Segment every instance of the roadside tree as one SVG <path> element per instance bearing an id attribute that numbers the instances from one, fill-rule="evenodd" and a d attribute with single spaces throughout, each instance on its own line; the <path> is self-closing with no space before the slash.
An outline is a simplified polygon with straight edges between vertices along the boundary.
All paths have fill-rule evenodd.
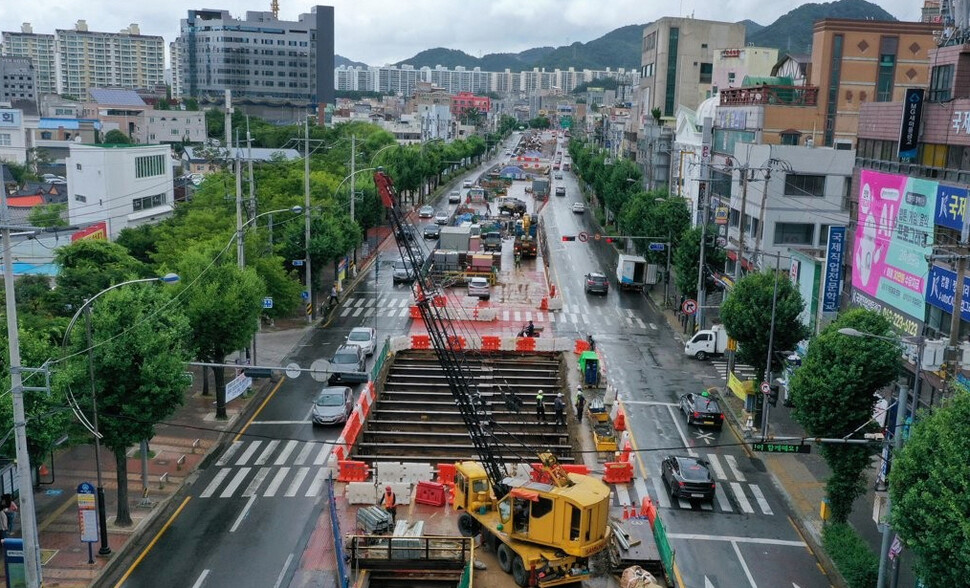
<path id="1" fill-rule="evenodd" d="M 891 336 L 893 331 L 890 322 L 879 314 L 862 309 L 855 309 L 844 313 L 811 341 L 801 367 L 796 370 L 790 382 L 790 398 L 793 405 L 793 417 L 804 426 L 809 436 L 841 438 L 854 434 L 860 438 L 872 414 L 876 391 L 892 382 L 897 375 L 901 347 L 893 342 L 880 339 L 848 336 L 838 333 L 841 328 L 853 328 L 866 333 Z M 865 491 L 864 470 L 870 466 L 872 451 L 871 447 L 856 445 L 827 445 L 821 445 L 820 452 L 833 473 L 825 485 L 834 522 L 846 522 L 855 499 Z"/>
<path id="2" fill-rule="evenodd" d="M 55 264 L 60 267 L 55 292 L 57 314 L 70 317 L 85 299 L 114 284 L 136 277 L 146 276 L 146 267 L 131 256 L 123 246 L 104 240 L 83 239 L 56 249 L 54 257 Z"/>
<path id="3" fill-rule="evenodd" d="M 696 298 L 697 294 L 698 267 L 700 254 L 701 226 L 684 230 L 674 249 L 672 262 L 675 274 L 675 284 L 678 291 L 684 296 L 690 298 Z M 705 251 L 705 266 L 710 267 L 723 267 L 725 262 L 725 255 L 722 249 L 714 247 L 707 247 Z M 713 225 L 709 225 L 706 230 L 707 237 L 716 234 L 717 228 Z M 708 291 L 714 286 L 708 283 Z"/>

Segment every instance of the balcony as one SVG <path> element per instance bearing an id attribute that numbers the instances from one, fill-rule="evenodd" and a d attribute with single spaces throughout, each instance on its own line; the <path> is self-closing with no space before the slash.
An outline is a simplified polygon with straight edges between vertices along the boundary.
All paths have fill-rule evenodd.
<path id="1" fill-rule="evenodd" d="M 813 107 L 817 105 L 818 87 L 810 86 L 787 86 L 761 85 L 763 86 L 722 89 L 719 94 L 721 106 L 777 105 L 792 106 L 808 106 Z"/>

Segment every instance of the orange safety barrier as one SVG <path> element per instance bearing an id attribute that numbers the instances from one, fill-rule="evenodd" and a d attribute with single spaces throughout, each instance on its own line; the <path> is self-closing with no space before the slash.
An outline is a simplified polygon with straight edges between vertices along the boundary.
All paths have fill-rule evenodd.
<path id="1" fill-rule="evenodd" d="M 604 464 L 605 470 L 603 481 L 610 484 L 627 483 L 631 482 L 633 477 L 633 465 L 628 462 L 608 462 Z"/>
<path id="2" fill-rule="evenodd" d="M 628 439 L 627 441 L 625 441 L 621 452 L 619 457 L 619 461 L 626 463 L 630 462 L 630 456 L 632 449 L 631 443 Z"/>
<path id="3" fill-rule="evenodd" d="M 430 349 L 431 345 L 430 340 L 430 336 L 426 335 L 412 335 L 411 348 L 414 349 Z"/>
<path id="4" fill-rule="evenodd" d="M 449 345 L 452 350 L 460 350 L 464 349 L 466 342 L 464 336 L 453 335 L 449 337 Z"/>
<path id="5" fill-rule="evenodd" d="M 439 295 L 432 298 L 432 305 L 436 307 L 445 307 L 447 300 L 446 296 Z"/>
<path id="6" fill-rule="evenodd" d="M 548 298 L 544 297 L 541 301 L 540 306 L 540 310 L 548 310 Z"/>
<path id="7" fill-rule="evenodd" d="M 362 426 L 359 413 L 354 410 L 349 418 L 343 430 L 342 436 L 349 448 L 353 446 L 360 431 Z"/>
<path id="8" fill-rule="evenodd" d="M 535 351 L 535 347 L 536 339 L 533 337 L 520 337 L 516 339 L 516 351 L 526 351 L 530 352 Z"/>
<path id="9" fill-rule="evenodd" d="M 415 502 L 421 504 L 433 506 L 442 506 L 446 503 L 445 492 L 445 487 L 440 483 L 425 481 L 419 481 L 416 487 L 415 494 Z"/>
<path id="10" fill-rule="evenodd" d="M 419 307 L 416 305 L 410 307 L 410 318 L 415 319 L 420 319 L 421 317 L 421 313 Z"/>
<path id="11" fill-rule="evenodd" d="M 453 463 L 442 463 L 438 465 L 438 470 L 436 480 L 437 482 L 446 486 L 454 486 L 455 466 Z"/>
<path id="12" fill-rule="evenodd" d="M 562 467 L 566 472 L 584 475 L 590 475 L 590 470 L 588 466 L 581 464 L 562 464 Z"/>
<path id="13" fill-rule="evenodd" d="M 616 418 L 614 420 L 614 429 L 621 432 L 626 430 L 625 417 L 624 413 L 621 409 L 618 413 Z"/>
<path id="14" fill-rule="evenodd" d="M 361 482 L 366 480 L 369 475 L 369 468 L 365 462 L 359 461 L 340 460 L 338 463 L 338 473 L 337 480 L 341 482 Z"/>
<path id="15" fill-rule="evenodd" d="M 574 353 L 578 355 L 584 352 L 589 350 L 589 345 L 588 341 L 584 340 L 575 340 Z"/>
<path id="16" fill-rule="evenodd" d="M 647 518 L 653 527 L 656 517 L 656 508 L 649 496 L 645 496 L 642 501 L 639 516 Z"/>
<path id="17" fill-rule="evenodd" d="M 497 336 L 481 336 L 481 347 L 483 351 L 498 351 L 501 347 L 501 338 Z"/>

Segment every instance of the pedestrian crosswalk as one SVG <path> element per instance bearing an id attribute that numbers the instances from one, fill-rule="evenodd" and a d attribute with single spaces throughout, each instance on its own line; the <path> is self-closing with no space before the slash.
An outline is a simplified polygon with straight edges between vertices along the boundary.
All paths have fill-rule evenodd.
<path id="1" fill-rule="evenodd" d="M 246 498 L 257 496 L 268 498 L 280 497 L 285 498 L 302 497 L 311 498 L 319 495 L 329 474 L 329 468 L 325 466 L 332 447 L 332 443 L 291 440 L 246 440 L 234 442 L 215 463 L 216 473 L 199 494 L 199 498 Z"/>
<path id="2" fill-rule="evenodd" d="M 735 363 L 734 372 L 737 377 L 742 380 L 756 380 L 760 379 L 759 375 L 755 368 L 746 364 Z M 710 363 L 722 379 L 727 379 L 728 362 L 725 360 L 715 360 Z"/>
<path id="3" fill-rule="evenodd" d="M 657 474 L 644 479 L 639 477 L 634 479 L 632 484 L 614 486 L 613 506 L 640 508 L 643 497 L 648 496 L 660 508 L 772 516 L 774 512 L 767 498 L 758 484 L 748 482 L 745 476 L 739 468 L 735 456 L 709 453 L 703 457 L 708 463 L 716 484 L 714 500 L 710 502 L 692 502 L 688 499 L 671 497 L 670 493 L 660 474 L 659 466 L 653 469 Z"/>

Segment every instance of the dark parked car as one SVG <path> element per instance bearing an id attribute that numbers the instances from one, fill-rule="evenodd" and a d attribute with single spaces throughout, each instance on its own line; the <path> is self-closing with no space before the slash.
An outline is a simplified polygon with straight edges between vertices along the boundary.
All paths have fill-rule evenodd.
<path id="1" fill-rule="evenodd" d="M 343 423 L 348 419 L 353 409 L 354 403 L 351 388 L 344 386 L 329 386 L 322 389 L 314 401 L 311 412 L 313 425 L 326 425 Z"/>
<path id="2" fill-rule="evenodd" d="M 679 498 L 712 501 L 715 495 L 716 483 L 712 477 L 707 462 L 696 457 L 684 456 L 668 456 L 663 459 L 661 466 L 663 480 L 667 484 L 671 498 Z"/>
<path id="3" fill-rule="evenodd" d="M 700 394 L 689 393 L 681 396 L 680 401 L 681 410 L 686 414 L 687 425 L 701 425 L 712 426 L 718 429 L 722 428 L 724 420 L 724 414 L 717 400 L 706 391 Z"/>
<path id="4" fill-rule="evenodd" d="M 608 278 L 603 274 L 598 272 L 594 272 L 585 275 L 585 293 L 594 293 L 607 294 L 609 289 L 609 283 Z"/>
<path id="5" fill-rule="evenodd" d="M 367 382 L 369 378 L 365 364 L 365 356 L 363 351 L 360 347 L 353 345 L 343 345 L 336 350 L 331 360 L 331 374 L 327 382 L 331 385 L 339 383 L 356 382 L 356 383 Z"/>

